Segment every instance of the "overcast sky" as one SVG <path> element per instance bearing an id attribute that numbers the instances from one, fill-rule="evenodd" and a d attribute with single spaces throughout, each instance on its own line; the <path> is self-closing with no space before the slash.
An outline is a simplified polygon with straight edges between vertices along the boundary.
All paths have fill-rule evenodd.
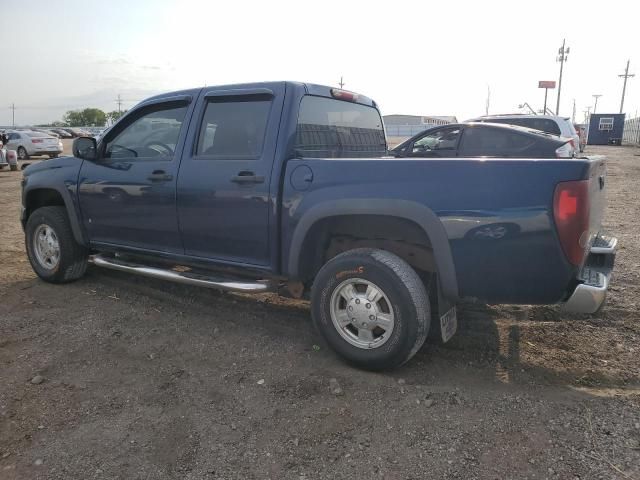
<path id="1" fill-rule="evenodd" d="M 570 50 L 565 68 L 560 113 L 570 117 L 574 98 L 579 122 L 585 108 L 594 104 L 592 94 L 603 94 L 598 103 L 598 112 L 619 112 L 624 64 L 631 57 L 631 72 L 640 73 L 639 8 L 636 1 L 498 1 L 490 0 L 424 1 L 262 1 L 114 0 L 104 1 L 0 0 L 2 21 L 0 44 L 3 52 L 0 80 L 0 125 L 11 125 L 10 104 L 15 103 L 16 124 L 40 123 L 60 119 L 66 110 L 95 106 L 107 111 L 117 109 L 116 96 L 121 93 L 126 108 L 152 94 L 188 87 L 268 80 L 296 80 L 336 86 L 343 75 L 346 88 L 376 99 L 384 114 L 456 115 L 461 120 L 484 114 L 488 85 L 491 90 L 490 113 L 518 112 L 518 105 L 526 101 L 537 109 L 542 108 L 544 91 L 537 88 L 537 80 L 558 80 L 557 51 L 565 37 Z M 640 76 L 629 80 L 625 110 L 630 115 L 640 109 Z M 550 91 L 549 104 L 555 110 L 556 91 Z"/>

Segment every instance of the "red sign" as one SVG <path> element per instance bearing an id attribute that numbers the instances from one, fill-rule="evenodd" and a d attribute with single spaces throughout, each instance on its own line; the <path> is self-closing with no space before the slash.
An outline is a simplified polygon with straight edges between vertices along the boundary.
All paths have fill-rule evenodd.
<path id="1" fill-rule="evenodd" d="M 556 85 L 556 82 L 554 81 L 539 81 L 539 88 L 555 89 Z"/>

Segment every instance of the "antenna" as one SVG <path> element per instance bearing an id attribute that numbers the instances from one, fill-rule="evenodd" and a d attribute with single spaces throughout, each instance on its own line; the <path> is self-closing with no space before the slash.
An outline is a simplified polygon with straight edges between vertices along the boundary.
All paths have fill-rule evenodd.
<path id="1" fill-rule="evenodd" d="M 341 76 L 340 79 L 339 85 L 341 89 L 343 88 L 344 84 L 343 80 L 343 76 Z"/>

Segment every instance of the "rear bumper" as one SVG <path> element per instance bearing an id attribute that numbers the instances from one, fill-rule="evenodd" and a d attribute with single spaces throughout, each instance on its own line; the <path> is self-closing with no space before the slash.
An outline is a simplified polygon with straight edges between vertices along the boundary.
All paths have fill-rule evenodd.
<path id="1" fill-rule="evenodd" d="M 606 298 L 610 277 L 615 261 L 615 254 L 617 246 L 617 238 L 599 234 L 591 248 L 590 254 L 585 265 L 581 271 L 578 279 L 579 283 L 572 294 L 564 304 L 563 309 L 570 312 L 591 314 L 596 312 L 604 303 Z"/>

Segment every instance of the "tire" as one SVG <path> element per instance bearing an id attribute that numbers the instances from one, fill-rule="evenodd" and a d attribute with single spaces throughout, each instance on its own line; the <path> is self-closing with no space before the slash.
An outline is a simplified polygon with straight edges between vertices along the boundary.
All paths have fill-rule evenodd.
<path id="1" fill-rule="evenodd" d="M 17 155 L 19 160 L 27 160 L 30 158 L 29 157 L 28 153 L 24 147 L 20 146 L 17 150 Z"/>
<path id="2" fill-rule="evenodd" d="M 314 280 L 311 295 L 311 306 L 314 325 L 327 342 L 336 352 L 350 363 L 360 368 L 376 371 L 396 368 L 409 360 L 424 344 L 430 325 L 430 305 L 426 288 L 416 272 L 401 258 L 387 251 L 364 248 L 351 250 L 338 255 L 323 266 Z M 382 292 L 381 299 L 367 302 L 365 295 L 369 290 L 369 286 Z M 379 326 L 380 319 L 386 318 L 384 325 L 392 325 L 387 331 Z M 345 289 L 349 290 L 351 284 L 356 294 L 344 296 Z M 375 325 L 370 334 L 363 335 Z M 337 324 L 343 319 L 342 328 Z M 353 314 L 356 321 L 349 319 Z"/>
<path id="3" fill-rule="evenodd" d="M 50 159 L 57 158 L 59 157 L 59 154 L 52 154 L 48 155 Z"/>
<path id="4" fill-rule="evenodd" d="M 65 207 L 59 206 L 38 207 L 28 218 L 25 230 L 25 241 L 28 258 L 34 271 L 42 280 L 52 283 L 64 283 L 73 281 L 82 277 L 86 271 L 88 259 L 88 252 L 86 248 L 78 244 L 74 237 Z M 44 247 L 36 245 L 36 237 L 47 239 L 52 239 L 53 246 L 49 243 L 49 250 L 45 255 L 43 251 Z M 57 261 L 53 261 L 55 255 L 47 256 L 49 251 L 57 251 Z M 51 231 L 52 235 L 46 236 Z"/>
<path id="5" fill-rule="evenodd" d="M 17 171 L 18 169 L 18 165 L 16 164 L 10 164 L 10 170 L 13 171 Z"/>

